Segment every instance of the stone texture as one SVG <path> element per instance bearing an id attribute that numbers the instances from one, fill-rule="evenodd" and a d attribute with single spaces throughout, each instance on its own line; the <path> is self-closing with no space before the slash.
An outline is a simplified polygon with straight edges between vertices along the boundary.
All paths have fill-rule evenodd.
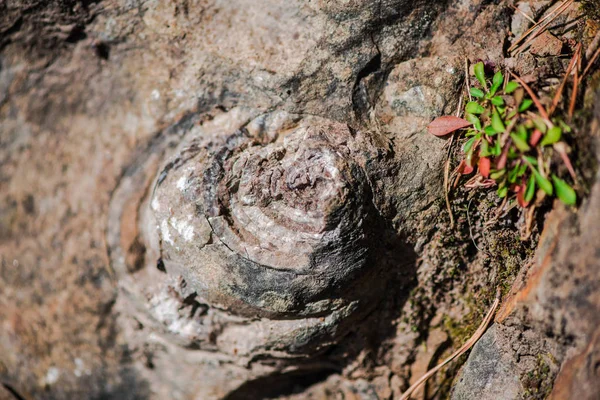
<path id="1" fill-rule="evenodd" d="M 453 400 L 489 399 L 510 400 L 522 398 L 523 389 L 518 374 L 515 360 L 504 350 L 506 339 L 496 326 L 492 325 L 473 348 L 466 363 L 457 379 L 452 395 Z"/>
<path id="2" fill-rule="evenodd" d="M 494 271 L 472 254 L 468 235 L 448 251 L 442 183 L 447 141 L 427 135 L 423 129 L 431 118 L 456 110 L 464 57 L 501 61 L 511 12 L 503 4 L 485 1 L 315 1 L 181 0 L 166 2 L 153 0 L 53 1 L 2 1 L 0 15 L 0 382 L 22 397 L 45 399 L 98 398 L 134 399 L 301 398 L 397 398 L 411 379 L 412 364 L 418 372 L 461 343 L 425 338 L 427 331 L 445 330 L 442 315 L 460 320 L 469 308 L 459 292 L 483 293 L 492 284 Z M 264 348 L 272 327 L 288 324 L 292 329 L 306 329 L 306 319 L 245 317 L 214 308 L 197 298 L 185 280 L 164 273 L 174 266 L 160 259 L 158 237 L 145 241 L 157 228 L 137 223 L 148 216 L 149 185 L 187 136 L 213 123 L 215 143 L 256 116 L 280 110 L 346 127 L 350 143 L 362 134 L 368 139 L 352 150 L 367 178 L 374 215 L 382 220 L 375 233 L 377 274 L 372 275 L 379 288 L 364 319 L 350 318 L 351 327 L 330 323 L 331 337 L 316 353 L 290 359 L 289 348 Z M 563 261 L 546 280 L 565 284 L 554 296 L 538 290 L 542 303 L 532 300 L 504 323 L 516 346 L 506 353 L 519 356 L 520 374 L 533 369 L 538 361 L 531 349 L 553 352 L 561 360 L 572 357 L 559 376 L 556 392 L 592 388 L 594 345 L 590 345 L 593 311 L 594 279 L 587 269 L 586 254 L 575 249 L 561 250 Z M 593 246 L 595 214 L 591 205 L 582 217 L 581 233 L 573 245 Z M 350 289 L 334 276 L 333 293 L 365 290 L 360 281 Z M 579 254 L 574 275 L 560 275 L 572 253 Z M 315 339 L 305 330 L 284 339 L 287 344 Z M 264 326 L 262 333 L 244 336 L 245 325 Z M 327 315 L 310 315 L 311 323 L 327 327 Z M 231 115 L 241 108 L 255 110 L 253 117 Z M 491 241 L 501 235 L 477 229 Z M 541 343 L 547 328 L 556 339 Z M 536 328 L 524 335 L 521 328 L 529 324 Z M 554 311 L 547 307 L 539 304 L 560 304 Z M 184 241 L 187 227 L 177 224 L 180 229 Z M 580 322 L 579 311 L 592 322 Z M 425 342 L 437 348 L 421 350 Z M 297 310 L 285 303 L 281 310 Z"/>

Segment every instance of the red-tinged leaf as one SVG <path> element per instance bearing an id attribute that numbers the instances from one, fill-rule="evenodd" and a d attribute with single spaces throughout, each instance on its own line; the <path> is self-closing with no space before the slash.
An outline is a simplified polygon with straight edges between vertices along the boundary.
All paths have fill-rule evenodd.
<path id="1" fill-rule="evenodd" d="M 527 186 L 524 182 L 521 186 L 520 184 L 519 190 L 517 194 L 517 201 L 519 205 L 523 208 L 525 208 L 528 206 L 529 202 L 528 203 L 525 199 L 526 188 Z"/>
<path id="2" fill-rule="evenodd" d="M 522 191 L 522 186 L 517 184 L 511 184 L 510 187 L 511 192 L 516 193 L 520 193 L 518 192 Z"/>
<path id="3" fill-rule="evenodd" d="M 462 160 L 457 168 L 457 172 L 460 174 L 465 175 L 467 175 L 473 172 L 473 167 L 468 165 L 465 160 Z"/>
<path id="4" fill-rule="evenodd" d="M 480 174 L 484 177 L 487 178 L 489 177 L 491 165 L 490 159 L 486 157 L 480 157 L 478 165 Z"/>
<path id="5" fill-rule="evenodd" d="M 429 124 L 427 128 L 429 133 L 438 137 L 447 135 L 459 129 L 467 127 L 473 124 L 468 121 L 459 117 L 449 116 L 443 116 L 437 118 Z"/>
<path id="6" fill-rule="evenodd" d="M 540 130 L 536 129 L 535 129 L 532 134 L 529 142 L 531 146 L 536 146 L 541 138 L 542 137 L 542 133 Z"/>

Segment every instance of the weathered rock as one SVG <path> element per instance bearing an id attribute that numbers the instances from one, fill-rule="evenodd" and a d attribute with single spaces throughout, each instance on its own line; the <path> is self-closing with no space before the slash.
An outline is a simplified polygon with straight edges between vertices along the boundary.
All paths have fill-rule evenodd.
<path id="1" fill-rule="evenodd" d="M 134 220 L 139 233 L 133 241 L 123 236 L 122 221 L 130 202 L 123 201 L 131 186 L 128 180 L 115 191 L 109 224 L 109 243 L 115 270 L 126 290 L 138 306 L 149 298 L 149 307 L 139 307 L 164 325 L 169 333 L 182 336 L 188 345 L 248 359 L 269 356 L 315 355 L 344 336 L 360 317 L 376 305 L 383 282 L 380 278 L 381 263 L 376 260 L 378 231 L 385 229 L 377 223 L 382 220 L 373 204 L 366 164 L 376 162 L 378 154 L 388 151 L 371 143 L 368 133 L 350 130 L 346 125 L 316 117 L 275 112 L 256 116 L 256 111 L 234 109 L 187 131 L 174 153 L 158 171 L 149 189 L 141 187 L 141 191 L 149 194 Z M 139 246 L 121 247 L 124 242 L 135 242 L 143 247 L 146 267 L 140 271 L 126 261 L 139 259 L 133 256 L 123 258 L 123 254 L 137 251 Z M 187 304 L 193 307 L 187 319 L 176 311 Z M 160 261 L 162 272 L 155 268 L 156 260 Z M 135 195 L 129 201 L 140 202 Z"/>
<path id="2" fill-rule="evenodd" d="M 23 398 L 213 399 L 258 398 L 269 396 L 388 398 L 399 395 L 418 371 L 435 362 L 452 346 L 459 346 L 442 322 L 446 317 L 460 320 L 468 308 L 457 292 L 484 293 L 493 283 L 493 273 L 473 258 L 471 240 L 493 240 L 498 233 L 476 229 L 472 238 L 461 238 L 450 258 L 441 239 L 447 235 L 442 184 L 446 142 L 422 131 L 434 116 L 456 112 L 464 58 L 502 60 L 510 9 L 487 1 L 291 1 L 157 0 L 31 1 L 0 3 L 0 382 Z M 573 343 L 573 374 L 565 367 L 561 385 L 589 390 L 595 370 L 583 361 L 595 353 L 585 333 Z M 544 332 L 535 321 L 535 335 L 521 336 L 518 328 L 533 321 L 528 315 L 505 326 L 512 336 L 521 374 L 536 360 L 528 351 Z M 577 310 L 569 299 L 570 286 L 559 300 L 566 305 L 553 318 L 570 315 L 564 336 L 556 319 L 550 325 L 567 344 L 551 341 L 536 349 L 562 355 L 578 325 Z M 267 116 L 295 115 L 285 129 Z M 276 216 L 290 211 L 293 230 Z M 473 206 L 474 228 L 483 224 Z M 273 245 L 263 248 L 255 243 L 266 240 Z M 329 180 L 328 172 L 345 178 Z M 440 347 L 423 350 L 423 343 Z M 317 226 L 311 234 L 304 225 Z"/>
<path id="3" fill-rule="evenodd" d="M 504 349 L 506 338 L 497 326 L 491 326 L 473 348 L 466 363 L 457 379 L 452 395 L 452 400 L 489 399 L 503 399 L 510 400 L 522 398 L 523 389 L 518 374 L 515 360 Z"/>

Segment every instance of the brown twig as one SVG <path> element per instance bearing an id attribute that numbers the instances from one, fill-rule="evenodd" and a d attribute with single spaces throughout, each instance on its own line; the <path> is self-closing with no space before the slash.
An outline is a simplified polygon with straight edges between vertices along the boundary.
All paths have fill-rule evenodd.
<path id="1" fill-rule="evenodd" d="M 567 145 L 563 142 L 558 142 L 553 145 L 553 148 L 558 152 L 569 172 L 575 183 L 576 181 L 577 183 L 577 176 L 570 160 L 567 153 L 568 149 Z"/>
<path id="2" fill-rule="evenodd" d="M 536 206 L 535 205 L 531 205 L 529 209 L 525 212 L 524 231 L 522 235 L 521 236 L 521 240 L 528 240 L 531 235 L 531 229 L 533 224 L 533 220 L 535 213 Z"/>
<path id="3" fill-rule="evenodd" d="M 591 58 L 593 54 L 600 46 L 600 31 L 598 31 L 596 35 L 586 50 L 585 57 L 586 60 L 592 59 Z"/>
<path id="4" fill-rule="evenodd" d="M 571 75 L 572 70 L 575 66 L 578 58 L 580 58 L 581 43 L 578 43 L 572 58 L 567 68 L 566 72 L 562 81 L 554 97 L 551 105 L 548 111 L 548 115 L 552 115 L 556 109 L 561 99 L 564 88 L 569 76 Z"/>
<path id="5" fill-rule="evenodd" d="M 579 74 L 581 67 L 581 48 L 582 47 L 578 46 L 577 53 L 577 58 L 574 78 L 573 82 L 573 86 L 569 105 L 568 114 L 568 122 L 571 123 L 575 108 L 578 91 L 580 81 Z"/>
<path id="6" fill-rule="evenodd" d="M 467 351 L 476 343 L 486 330 L 500 302 L 500 292 L 498 289 L 496 297 L 490 309 L 481 324 L 473 335 L 465 344 L 449 357 L 441 363 L 426 373 L 405 391 L 400 398 L 400 400 L 408 400 L 413 392 L 423 383 L 425 382 L 447 364 Z"/>
<path id="7" fill-rule="evenodd" d="M 584 78 L 591 69 L 591 68 L 600 55 L 600 46 L 596 51 L 592 57 L 588 62 L 586 67 L 582 75 L 582 79 Z"/>
<path id="8" fill-rule="evenodd" d="M 524 12 L 524 11 L 517 7 L 511 4 L 510 7 L 521 14 L 522 15 L 527 19 L 534 24 L 538 23 L 531 17 Z"/>

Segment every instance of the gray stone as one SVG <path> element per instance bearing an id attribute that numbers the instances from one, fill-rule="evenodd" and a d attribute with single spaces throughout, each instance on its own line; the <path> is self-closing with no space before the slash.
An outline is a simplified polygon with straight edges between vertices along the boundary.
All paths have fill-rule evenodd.
<path id="1" fill-rule="evenodd" d="M 504 339 L 494 324 L 484 334 L 473 348 L 465 365 L 462 370 L 456 383 L 452 395 L 452 400 L 509 400 L 520 399 L 523 391 L 514 360 L 500 345 L 498 341 Z"/>

